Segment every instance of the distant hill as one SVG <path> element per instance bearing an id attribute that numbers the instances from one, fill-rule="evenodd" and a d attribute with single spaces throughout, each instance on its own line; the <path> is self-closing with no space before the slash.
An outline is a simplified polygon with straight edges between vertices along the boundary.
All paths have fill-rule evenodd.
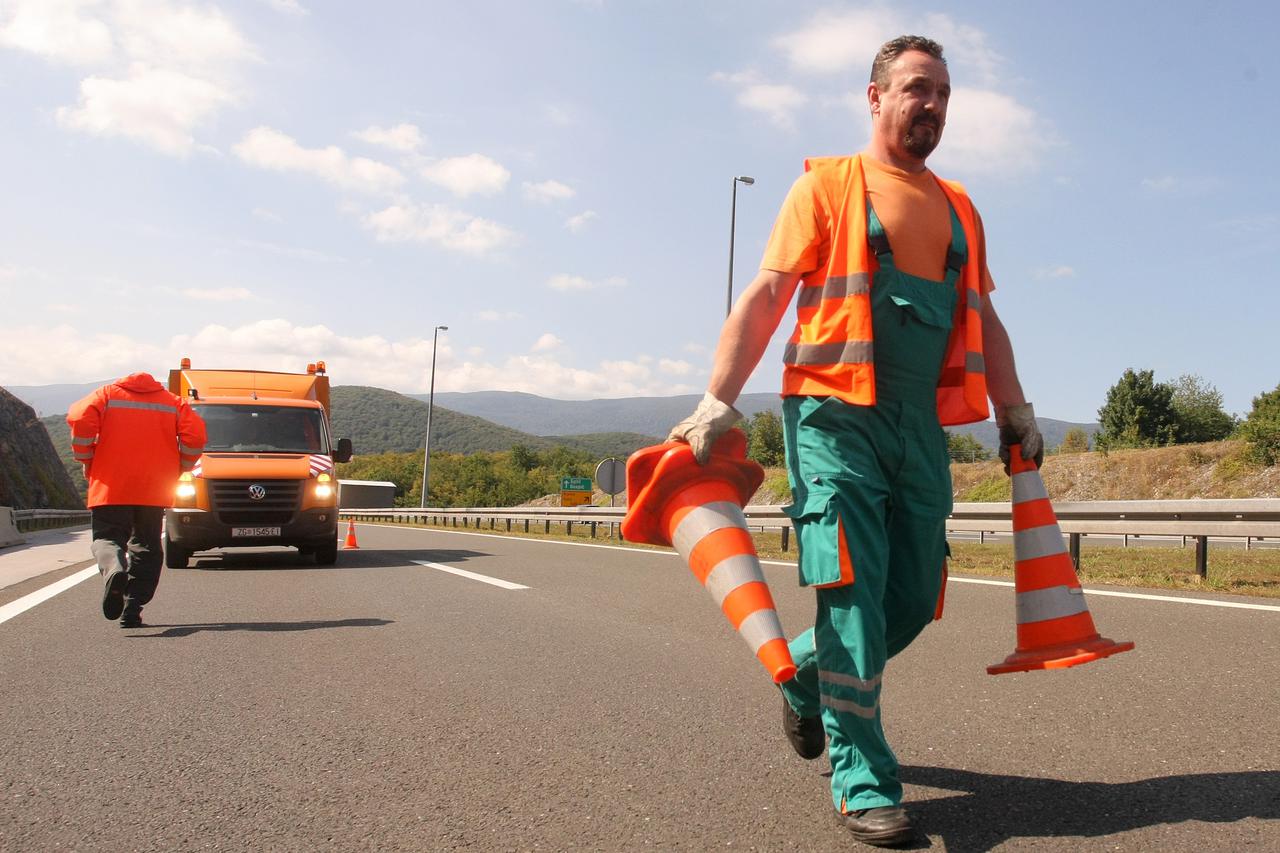
<path id="1" fill-rule="evenodd" d="M 421 449 L 425 440 L 427 407 L 425 402 L 387 390 L 363 386 L 335 386 L 331 392 L 335 436 L 351 438 L 357 455 L 390 451 L 404 452 Z M 471 415 L 455 412 L 436 403 L 432 415 L 432 450 L 456 453 L 505 450 L 519 443 L 538 451 L 561 445 L 603 456 L 624 456 L 653 442 L 651 437 L 623 431 L 612 431 L 606 434 L 584 434 L 579 430 L 570 435 L 547 436 L 530 434 Z"/>
<path id="2" fill-rule="evenodd" d="M 639 397 L 580 401 L 558 400 L 520 392 L 487 391 L 483 392 L 444 392 L 435 394 L 436 406 L 444 405 L 455 411 L 480 417 L 508 427 L 539 435 L 557 434 L 567 432 L 609 432 L 623 429 L 659 438 L 664 437 L 672 426 L 690 414 L 701 399 L 701 395 L 683 395 L 668 397 Z M 1099 428 L 1098 424 L 1069 422 L 1046 418 L 1037 418 L 1047 446 L 1054 447 L 1061 444 L 1068 430 L 1077 427 L 1084 429 L 1091 439 Z M 742 394 L 735 406 L 748 418 L 763 409 L 781 413 L 781 398 L 770 393 Z M 999 448 L 998 432 L 993 421 L 947 428 L 955 434 L 970 435 L 989 450 Z M 412 395 L 423 400 L 427 395 Z"/>
<path id="3" fill-rule="evenodd" d="M 114 381 L 115 377 L 96 382 L 72 384 L 56 384 L 36 386 L 6 386 L 6 390 L 33 408 L 39 418 L 43 418 L 53 415 L 65 415 L 70 405 L 108 382 Z"/>

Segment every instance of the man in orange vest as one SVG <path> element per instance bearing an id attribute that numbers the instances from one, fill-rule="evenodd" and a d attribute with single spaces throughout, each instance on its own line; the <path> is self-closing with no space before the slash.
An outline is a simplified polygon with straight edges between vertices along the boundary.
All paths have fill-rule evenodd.
<path id="1" fill-rule="evenodd" d="M 171 506 L 179 473 L 192 469 L 203 450 L 206 439 L 205 423 L 183 399 L 169 392 L 148 373 L 136 373 L 99 388 L 70 407 L 67 418 L 75 458 L 81 462 L 89 484 L 88 505 L 92 514 L 92 551 L 104 578 L 102 609 L 104 616 L 126 628 L 142 627 L 141 608 L 153 598 L 162 568 L 162 535 L 164 507 Z"/>
<path id="2" fill-rule="evenodd" d="M 945 520 L 953 508 L 945 426 L 985 420 L 993 402 L 1006 466 L 1010 444 L 1021 443 L 1023 457 L 1041 459 L 1043 441 L 1017 378 L 1010 340 L 993 307 L 982 223 L 962 186 L 937 178 L 924 163 L 943 135 L 951 86 L 941 46 L 925 37 L 904 36 L 883 44 L 873 63 L 867 94 L 872 124 L 871 142 L 859 156 L 810 159 L 780 210 L 758 275 L 742 294 L 722 329 L 707 393 L 695 413 L 673 429 L 670 438 L 687 441 L 704 462 L 712 444 L 742 416 L 732 407 L 790 303 L 796 304 L 796 324 L 784 354 L 783 419 L 802 583 L 817 591 L 816 625 L 790 643 L 798 675 L 784 686 L 784 728 L 794 748 L 806 759 L 820 756 L 829 738 L 832 798 L 838 816 L 860 842 L 890 847 L 910 840 L 915 832 L 902 806 L 898 764 L 881 727 L 880 692 L 886 661 L 911 642 L 940 611 L 946 559 Z"/>

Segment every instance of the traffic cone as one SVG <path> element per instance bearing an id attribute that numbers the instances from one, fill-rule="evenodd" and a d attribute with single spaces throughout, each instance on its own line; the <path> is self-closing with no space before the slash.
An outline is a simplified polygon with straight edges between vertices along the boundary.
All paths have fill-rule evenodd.
<path id="1" fill-rule="evenodd" d="M 347 550 L 359 548 L 356 537 L 354 521 L 350 519 L 344 547 Z"/>
<path id="2" fill-rule="evenodd" d="M 1020 445 L 1011 445 L 1010 450 L 1017 614 L 1017 648 L 1003 662 L 987 667 L 988 674 L 1071 667 L 1133 649 L 1134 642 L 1116 642 L 1100 636 L 1095 627 L 1042 479 L 1034 461 L 1022 459 Z"/>
<path id="3" fill-rule="evenodd" d="M 742 510 L 763 480 L 763 468 L 746 458 L 746 436 L 741 430 L 732 429 L 714 444 L 709 463 L 700 466 L 686 442 L 672 442 L 640 449 L 627 462 L 628 511 L 620 527 L 626 541 L 673 546 L 778 684 L 792 679 L 797 669 L 790 655 L 773 600 L 762 571 Z"/>

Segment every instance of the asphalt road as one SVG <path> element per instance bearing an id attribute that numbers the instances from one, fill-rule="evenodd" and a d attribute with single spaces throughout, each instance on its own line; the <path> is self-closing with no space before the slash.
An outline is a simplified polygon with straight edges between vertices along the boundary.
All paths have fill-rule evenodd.
<path id="1" fill-rule="evenodd" d="M 780 734 L 780 695 L 679 559 L 666 554 L 448 532 L 360 526 L 358 551 L 343 551 L 335 568 L 304 566 L 289 552 L 200 559 L 192 569 L 167 571 L 143 629 L 123 630 L 101 618 L 96 576 L 0 624 L 0 850 L 842 850 L 859 848 L 832 817 L 825 759 L 805 763 Z M 1104 636 L 1137 641 L 1137 650 L 1075 669 L 991 677 L 984 670 L 1014 649 L 1012 589 L 987 583 L 953 582 L 944 618 L 890 665 L 883 698 L 886 728 L 902 762 L 909 810 L 924 834 L 917 850 L 1280 851 L 1279 616 L 1273 600 L 1228 599 L 1273 609 L 1228 609 L 1176 601 L 1089 596 L 1092 614 Z M 769 564 L 768 572 L 787 631 L 797 633 L 811 620 L 812 594 L 795 587 L 793 568 Z M 62 568 L 0 590 L 1 606 L 75 572 Z M 509 589 L 443 570 L 441 565 L 525 586 Z"/>

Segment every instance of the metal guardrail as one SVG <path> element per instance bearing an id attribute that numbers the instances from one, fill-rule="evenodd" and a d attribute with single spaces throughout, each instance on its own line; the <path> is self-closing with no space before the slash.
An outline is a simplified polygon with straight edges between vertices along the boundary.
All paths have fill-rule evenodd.
<path id="1" fill-rule="evenodd" d="M 1127 537 L 1147 535 L 1176 536 L 1195 539 L 1197 573 L 1206 578 L 1210 537 L 1244 539 L 1247 548 L 1252 540 L 1280 539 L 1280 499 L 1206 499 L 1196 500 L 1061 502 L 1053 506 L 1075 566 L 1079 567 L 1081 538 L 1090 534 Z M 341 518 L 402 523 L 422 523 L 480 528 L 486 522 L 493 531 L 501 524 L 509 532 L 518 523 L 527 533 L 535 523 L 549 533 L 552 524 L 563 524 L 570 534 L 574 524 L 588 524 L 594 539 L 599 525 L 605 525 L 610 539 L 616 536 L 616 527 L 625 515 L 626 507 L 522 507 L 394 509 L 340 509 Z M 1012 530 L 1011 506 L 1008 502 L 956 503 L 947 522 L 947 533 L 1010 534 Z M 749 526 L 765 530 L 780 530 L 783 551 L 788 551 L 792 524 L 782 505 L 757 505 L 743 509 Z"/>
<path id="2" fill-rule="evenodd" d="M 89 510 L 32 509 L 30 510 L 13 510 L 13 516 L 15 525 L 20 532 L 59 527 L 88 523 L 92 517 Z"/>

